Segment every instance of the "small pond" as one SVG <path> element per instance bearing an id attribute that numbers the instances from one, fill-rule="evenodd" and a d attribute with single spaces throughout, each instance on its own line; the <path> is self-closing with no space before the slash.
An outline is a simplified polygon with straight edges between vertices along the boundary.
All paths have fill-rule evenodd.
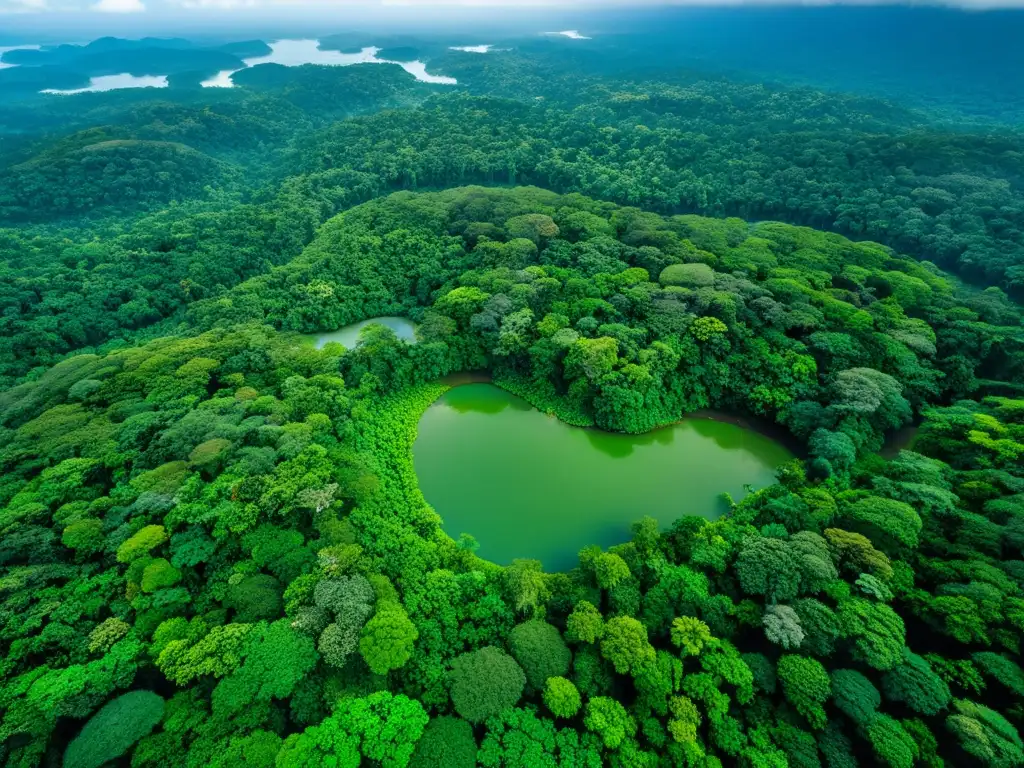
<path id="1" fill-rule="evenodd" d="M 358 343 L 360 331 L 366 326 L 375 323 L 391 328 L 400 339 L 415 344 L 415 324 L 407 318 L 391 316 L 383 316 L 369 319 L 348 325 L 337 330 L 320 334 L 311 334 L 306 337 L 313 343 L 316 349 L 320 349 L 330 342 L 338 342 L 348 349 L 354 348 Z"/>
<path id="2" fill-rule="evenodd" d="M 648 514 L 665 526 L 684 514 L 716 519 L 724 510 L 722 491 L 741 499 L 746 483 L 758 488 L 774 483 L 774 469 L 792 456 L 784 446 L 752 429 L 705 417 L 693 417 L 643 435 L 626 435 L 569 426 L 538 411 L 523 400 L 490 384 L 472 383 L 450 389 L 422 415 L 413 449 L 415 470 L 424 496 L 443 519 L 445 530 L 456 539 L 462 532 L 473 535 L 480 544 L 479 556 L 504 565 L 516 558 L 539 559 L 549 572 L 575 567 L 579 550 L 590 543 L 607 547 L 628 540 L 630 524 Z"/>

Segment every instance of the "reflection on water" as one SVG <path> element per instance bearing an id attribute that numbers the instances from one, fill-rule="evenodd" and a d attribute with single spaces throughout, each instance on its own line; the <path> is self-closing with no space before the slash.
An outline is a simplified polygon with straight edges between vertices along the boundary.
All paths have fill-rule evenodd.
<path id="1" fill-rule="evenodd" d="M 608 440 L 604 439 L 606 435 L 598 430 L 588 429 L 586 432 L 586 437 L 590 445 L 595 449 L 605 455 L 614 458 L 624 458 L 632 454 L 634 449 L 634 444 L 630 441 L 622 441 Z"/>
<path id="2" fill-rule="evenodd" d="M 363 48 L 356 52 L 345 52 L 321 49 L 317 39 L 305 39 L 301 40 L 280 40 L 269 44 L 272 53 L 262 56 L 244 59 L 244 64 L 248 67 L 271 63 L 289 67 L 309 64 L 327 66 L 349 66 L 359 64 L 369 64 L 392 63 L 400 66 L 419 81 L 436 84 L 453 85 L 457 84 L 457 80 L 451 77 L 429 74 L 426 70 L 426 65 L 423 61 L 396 62 L 376 58 L 381 49 L 372 46 Z M 204 87 L 235 87 L 231 77 L 237 70 L 225 70 L 200 83 Z"/>
<path id="3" fill-rule="evenodd" d="M 88 86 L 82 88 L 65 90 L 53 89 L 45 89 L 40 93 L 63 95 L 69 95 L 92 92 L 100 92 L 128 88 L 164 88 L 168 86 L 168 78 L 162 75 L 154 76 L 150 75 L 142 76 L 137 76 L 126 73 L 112 75 L 92 77 Z"/>
<path id="4" fill-rule="evenodd" d="M 436 403 L 436 407 L 449 408 L 458 413 L 470 413 L 493 414 L 499 413 L 509 408 L 514 411 L 531 411 L 533 407 L 523 399 L 513 396 L 506 396 L 504 392 L 484 383 L 482 387 L 474 385 L 458 386 L 449 391 L 444 398 Z M 496 396 L 488 396 L 493 393 L 501 393 Z"/>
<path id="5" fill-rule="evenodd" d="M 447 399 L 437 407 L 450 409 L 458 413 L 466 414 L 471 413 L 494 414 L 502 412 L 510 406 L 510 401 L 497 399 L 479 399 L 461 398 L 454 396 Z"/>
<path id="6" fill-rule="evenodd" d="M 604 454 L 614 458 L 623 458 L 629 456 L 638 448 L 655 445 L 667 446 L 672 444 L 677 434 L 689 428 L 688 422 L 684 422 L 680 424 L 661 428 L 640 435 L 625 435 L 607 432 L 599 429 L 586 429 L 585 433 L 590 444 L 597 450 Z"/>
<path id="7" fill-rule="evenodd" d="M 492 379 L 490 372 L 486 370 L 478 370 L 474 371 L 462 371 L 449 374 L 440 380 L 451 388 L 473 383 L 491 383 Z"/>
<path id="8" fill-rule="evenodd" d="M 722 430 L 719 426 L 721 422 L 708 418 L 694 418 L 687 422 L 688 426 L 703 437 L 711 440 L 719 447 L 727 450 L 742 449 L 748 444 L 751 433 L 741 428 L 734 430 Z"/>

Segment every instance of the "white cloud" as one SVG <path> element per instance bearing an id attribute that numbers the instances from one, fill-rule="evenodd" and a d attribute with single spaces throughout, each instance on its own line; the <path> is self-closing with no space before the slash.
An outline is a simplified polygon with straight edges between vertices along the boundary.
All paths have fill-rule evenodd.
<path id="1" fill-rule="evenodd" d="M 45 10 L 47 6 L 46 0 L 10 0 L 6 3 L 0 2 L 0 12 L 32 12 Z"/>
<path id="2" fill-rule="evenodd" d="M 509 8 L 557 10 L 576 10 L 631 7 L 635 8 L 692 6 L 701 7 L 786 5 L 872 5 L 901 4 L 910 6 L 930 5 L 977 10 L 1003 8 L 1024 8 L 1024 0 L 901 0 L 834 0 L 0 0 L 0 18 L 45 13 L 52 16 L 69 15 L 84 10 L 128 15 L 142 11 L 149 11 L 149 16 L 171 13 L 176 9 L 217 12 L 256 10 L 295 13 L 348 9 L 373 12 L 407 8 L 416 11 L 436 9 L 500 9 Z"/>
<path id="3" fill-rule="evenodd" d="M 145 10 L 145 5 L 139 0 L 101 0 L 90 7 L 94 11 L 108 13 L 130 13 L 141 12 Z"/>
<path id="4" fill-rule="evenodd" d="M 257 5 L 256 0 L 177 0 L 179 5 L 186 8 L 203 8 L 230 9 L 242 7 L 251 7 Z"/>

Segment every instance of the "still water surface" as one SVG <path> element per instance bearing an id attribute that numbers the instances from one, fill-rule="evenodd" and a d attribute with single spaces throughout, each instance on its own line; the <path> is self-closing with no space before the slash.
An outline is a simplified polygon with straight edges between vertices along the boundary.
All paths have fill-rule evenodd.
<path id="1" fill-rule="evenodd" d="M 244 64 L 249 67 L 272 63 L 290 67 L 311 64 L 327 66 L 347 66 L 370 63 L 396 63 L 421 82 L 449 85 L 458 84 L 455 78 L 439 75 L 434 75 L 427 72 L 425 63 L 421 61 L 396 62 L 380 59 L 377 56 L 381 49 L 370 46 L 353 53 L 321 49 L 317 39 L 304 39 L 302 40 L 280 40 L 270 43 L 271 53 L 264 56 L 245 59 Z M 204 87 L 234 87 L 231 75 L 240 70 L 223 70 L 200 84 Z"/>
<path id="2" fill-rule="evenodd" d="M 369 319 L 348 325 L 334 331 L 309 336 L 317 349 L 321 349 L 329 342 L 339 342 L 347 349 L 353 349 L 358 343 L 360 331 L 366 326 L 373 323 L 381 324 L 391 328 L 400 339 L 415 344 L 415 324 L 406 318 L 391 316 L 385 316 Z"/>
<path id="3" fill-rule="evenodd" d="M 82 88 L 65 90 L 55 89 L 45 89 L 40 93 L 63 95 L 70 95 L 93 92 L 101 92 L 120 89 L 133 88 L 168 88 L 168 77 L 161 75 L 153 76 L 149 75 L 137 76 L 127 73 L 92 77 L 88 86 Z"/>
<path id="4" fill-rule="evenodd" d="M 415 468 L 423 495 L 444 520 L 444 529 L 454 538 L 465 532 L 477 538 L 480 556 L 503 565 L 516 558 L 540 559 L 548 572 L 576 566 L 578 550 L 591 543 L 605 547 L 629 540 L 629 524 L 649 514 L 665 527 L 681 515 L 699 515 L 713 520 L 723 513 L 722 491 L 742 499 L 745 483 L 760 488 L 774 483 L 774 469 L 792 456 L 785 447 L 754 430 L 705 417 L 693 417 L 643 435 L 626 435 L 569 426 L 536 410 L 525 401 L 490 384 L 476 383 L 450 389 L 422 415 L 413 451 Z"/>

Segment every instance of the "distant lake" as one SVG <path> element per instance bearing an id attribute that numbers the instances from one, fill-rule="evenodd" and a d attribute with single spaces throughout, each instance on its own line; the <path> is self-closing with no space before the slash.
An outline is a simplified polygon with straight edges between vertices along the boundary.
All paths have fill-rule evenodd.
<path id="1" fill-rule="evenodd" d="M 235 86 L 230 76 L 241 70 L 223 70 L 207 80 L 201 81 L 200 85 L 203 87 L 218 87 L 231 88 Z"/>
<path id="2" fill-rule="evenodd" d="M 126 73 L 121 74 L 92 77 L 88 86 L 82 88 L 66 90 L 52 89 L 46 89 L 40 92 L 48 94 L 69 95 L 92 92 L 99 92 L 129 88 L 168 88 L 168 77 L 163 75 L 153 76 L 136 76 Z"/>
<path id="3" fill-rule="evenodd" d="M 397 62 L 377 58 L 380 48 L 370 46 L 353 53 L 319 49 L 319 40 L 313 39 L 281 40 L 269 44 L 272 52 L 264 56 L 244 59 L 244 63 L 249 67 L 272 63 L 290 67 L 309 64 L 327 66 L 349 66 L 359 64 L 371 64 L 390 63 L 397 64 L 420 81 L 434 84 L 453 85 L 457 84 L 457 80 L 450 77 L 430 74 L 426 70 L 426 64 L 421 61 Z M 240 70 L 223 70 L 200 84 L 204 87 L 234 87 L 231 75 Z"/>
<path id="4" fill-rule="evenodd" d="M 333 342 L 341 343 L 346 349 L 352 349 L 357 346 L 360 332 L 366 326 L 374 323 L 383 325 L 393 330 L 399 339 L 412 343 L 416 342 L 415 331 L 416 325 L 405 317 L 383 316 L 362 321 L 345 326 L 337 330 L 320 334 L 311 334 L 307 337 L 311 340 L 317 349 L 321 349 L 327 344 Z"/>

